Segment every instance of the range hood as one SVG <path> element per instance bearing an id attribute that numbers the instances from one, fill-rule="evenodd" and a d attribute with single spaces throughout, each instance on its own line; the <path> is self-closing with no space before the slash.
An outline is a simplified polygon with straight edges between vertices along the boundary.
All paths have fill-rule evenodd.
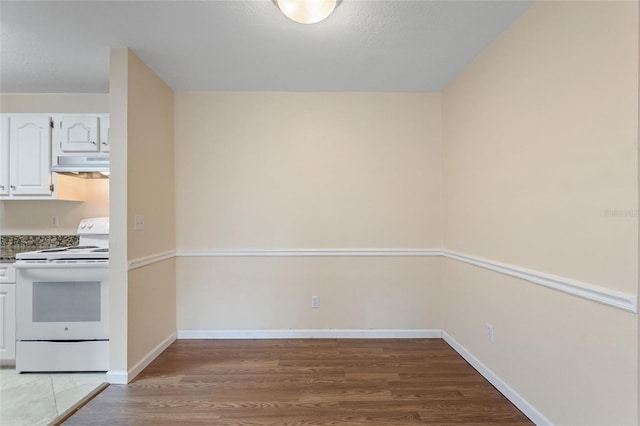
<path id="1" fill-rule="evenodd" d="M 109 157 L 99 156 L 59 156 L 57 159 L 57 164 L 54 165 L 51 170 L 56 173 L 68 175 L 81 178 L 108 178 L 110 169 Z"/>

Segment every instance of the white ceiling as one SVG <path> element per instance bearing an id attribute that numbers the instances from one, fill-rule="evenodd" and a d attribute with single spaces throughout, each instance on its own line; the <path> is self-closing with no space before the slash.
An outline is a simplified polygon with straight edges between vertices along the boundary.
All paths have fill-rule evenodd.
<path id="1" fill-rule="evenodd" d="M 77 1 L 1 1 L 0 6 L 0 92 L 108 92 L 109 47 L 129 47 L 174 90 L 245 91 L 437 91 L 442 89 L 486 47 L 531 5 L 531 1 L 453 0 L 342 0 L 333 14 L 325 21 L 312 25 L 297 24 L 284 17 L 271 0 Z"/>

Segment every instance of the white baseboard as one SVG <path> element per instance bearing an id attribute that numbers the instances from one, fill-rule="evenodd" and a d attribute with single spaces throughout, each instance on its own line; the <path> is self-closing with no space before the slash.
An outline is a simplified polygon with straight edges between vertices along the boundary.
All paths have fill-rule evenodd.
<path id="1" fill-rule="evenodd" d="M 153 349 L 137 363 L 127 371 L 107 371 L 106 378 L 107 382 L 111 384 L 127 384 L 132 380 L 158 356 L 176 340 L 176 333 L 175 331 Z"/>
<path id="2" fill-rule="evenodd" d="M 174 254 L 178 257 L 385 257 L 442 256 L 442 249 L 438 248 L 411 248 L 407 249 L 397 248 L 366 248 L 344 249 L 343 248 L 331 249 L 295 248 L 297 249 L 267 249 L 245 250 L 177 250 Z"/>
<path id="3" fill-rule="evenodd" d="M 128 375 L 127 371 L 121 370 L 109 370 L 106 374 L 105 381 L 111 384 L 128 384 Z"/>
<path id="4" fill-rule="evenodd" d="M 442 331 L 438 329 L 298 329 L 296 330 L 178 330 L 177 335 L 177 339 L 291 339 L 314 338 L 442 338 Z"/>
<path id="5" fill-rule="evenodd" d="M 499 377 L 445 331 L 442 331 L 442 338 L 476 370 L 532 421 L 537 425 L 552 425 L 552 422 L 550 421 L 532 405 L 521 396 Z"/>

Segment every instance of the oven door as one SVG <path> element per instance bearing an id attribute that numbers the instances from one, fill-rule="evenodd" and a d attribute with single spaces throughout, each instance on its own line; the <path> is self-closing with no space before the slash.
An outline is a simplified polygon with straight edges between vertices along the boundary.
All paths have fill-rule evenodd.
<path id="1" fill-rule="evenodd" d="M 109 321 L 109 311 L 108 304 L 109 296 L 108 263 L 96 264 L 45 264 L 21 265 L 16 262 L 16 339 L 20 341 L 35 340 L 95 340 L 108 339 Z"/>

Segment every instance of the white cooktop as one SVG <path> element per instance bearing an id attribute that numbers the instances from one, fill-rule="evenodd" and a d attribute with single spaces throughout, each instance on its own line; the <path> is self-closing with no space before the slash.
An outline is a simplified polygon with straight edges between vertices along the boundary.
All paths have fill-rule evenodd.
<path id="1" fill-rule="evenodd" d="M 80 240 L 78 246 L 51 248 L 34 251 L 18 253 L 16 255 L 16 263 L 94 263 L 98 262 L 103 263 L 108 262 L 109 258 L 109 217 L 99 217 L 83 219 L 80 223 L 77 230 Z"/>
<path id="2" fill-rule="evenodd" d="M 88 260 L 103 259 L 109 260 L 109 251 L 108 247 L 88 246 L 74 246 L 70 247 L 55 248 L 19 253 L 16 254 L 16 260 L 38 260 L 45 261 L 68 260 L 79 260 L 86 259 Z"/>

